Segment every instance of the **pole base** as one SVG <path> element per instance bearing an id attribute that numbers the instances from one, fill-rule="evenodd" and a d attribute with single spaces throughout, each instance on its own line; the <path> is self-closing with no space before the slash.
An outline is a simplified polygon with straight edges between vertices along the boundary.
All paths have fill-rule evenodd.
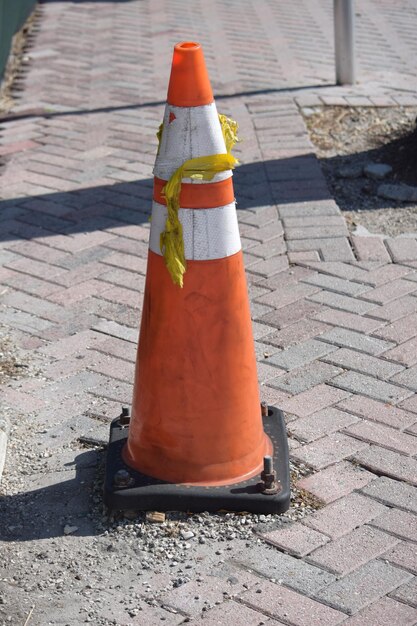
<path id="1" fill-rule="evenodd" d="M 129 427 L 119 417 L 111 422 L 110 437 L 107 454 L 104 493 L 104 502 L 110 510 L 140 510 L 214 512 L 221 510 L 234 511 L 243 511 L 266 514 L 286 512 L 290 505 L 290 478 L 288 445 L 283 412 L 274 407 L 268 407 L 267 415 L 262 417 L 264 430 L 272 441 L 274 447 L 273 462 L 278 483 L 278 493 L 263 493 L 261 476 L 256 476 L 246 481 L 230 485 L 210 487 L 168 483 L 145 475 L 131 468 L 122 459 L 122 449 L 127 440 Z"/>

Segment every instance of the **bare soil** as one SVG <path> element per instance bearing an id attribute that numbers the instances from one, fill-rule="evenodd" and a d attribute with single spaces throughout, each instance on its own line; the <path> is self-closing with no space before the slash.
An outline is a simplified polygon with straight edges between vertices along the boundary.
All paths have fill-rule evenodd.
<path id="1" fill-rule="evenodd" d="M 303 110 L 310 137 L 316 148 L 330 190 L 346 218 L 351 230 L 355 230 L 358 225 L 365 227 L 370 233 L 392 236 L 417 232 L 417 204 L 384 199 L 377 195 L 378 187 L 382 184 L 405 184 L 417 187 L 417 129 L 416 125 L 417 107 L 392 107 L 388 108 L 370 107 L 325 107 L 312 110 Z M 392 166 L 392 172 L 383 180 L 373 180 L 362 174 L 355 178 L 340 177 L 340 170 L 361 168 L 369 163 L 383 163 Z"/>

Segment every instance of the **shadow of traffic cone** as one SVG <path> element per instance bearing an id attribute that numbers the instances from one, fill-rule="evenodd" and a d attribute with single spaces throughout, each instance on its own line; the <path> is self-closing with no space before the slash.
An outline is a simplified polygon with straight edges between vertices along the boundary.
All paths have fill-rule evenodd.
<path id="1" fill-rule="evenodd" d="M 146 285 L 137 360 L 131 418 L 114 420 L 110 444 L 116 445 L 115 463 L 107 473 L 106 498 L 112 508 L 216 510 L 220 508 L 274 512 L 286 510 L 289 504 L 288 453 L 282 414 L 275 409 L 268 410 L 262 419 L 244 265 L 236 213 L 230 163 L 235 161 L 227 148 L 212 93 L 201 46 L 192 42 L 175 45 L 160 145 L 154 169 L 155 179 Z M 170 196 L 170 184 L 178 173 L 179 209 Z M 279 470 L 277 479 L 273 464 L 273 457 Z"/>

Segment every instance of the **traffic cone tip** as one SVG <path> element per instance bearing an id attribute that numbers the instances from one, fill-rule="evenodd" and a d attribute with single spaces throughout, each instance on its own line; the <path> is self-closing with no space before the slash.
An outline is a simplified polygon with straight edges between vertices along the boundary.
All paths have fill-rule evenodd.
<path id="1" fill-rule="evenodd" d="M 174 45 L 174 50 L 167 99 L 169 104 L 180 107 L 191 107 L 209 104 L 213 102 L 213 95 L 210 82 L 207 71 L 203 51 L 201 45 L 195 42 L 182 42 Z"/>

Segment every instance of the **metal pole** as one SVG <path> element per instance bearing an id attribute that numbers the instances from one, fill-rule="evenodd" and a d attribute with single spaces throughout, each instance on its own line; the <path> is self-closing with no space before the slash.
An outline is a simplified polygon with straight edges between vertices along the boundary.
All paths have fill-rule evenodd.
<path id="1" fill-rule="evenodd" d="M 355 21 L 354 0 L 334 0 L 334 25 L 335 47 L 336 81 L 337 85 L 350 84 L 354 84 L 356 79 L 354 40 Z"/>

